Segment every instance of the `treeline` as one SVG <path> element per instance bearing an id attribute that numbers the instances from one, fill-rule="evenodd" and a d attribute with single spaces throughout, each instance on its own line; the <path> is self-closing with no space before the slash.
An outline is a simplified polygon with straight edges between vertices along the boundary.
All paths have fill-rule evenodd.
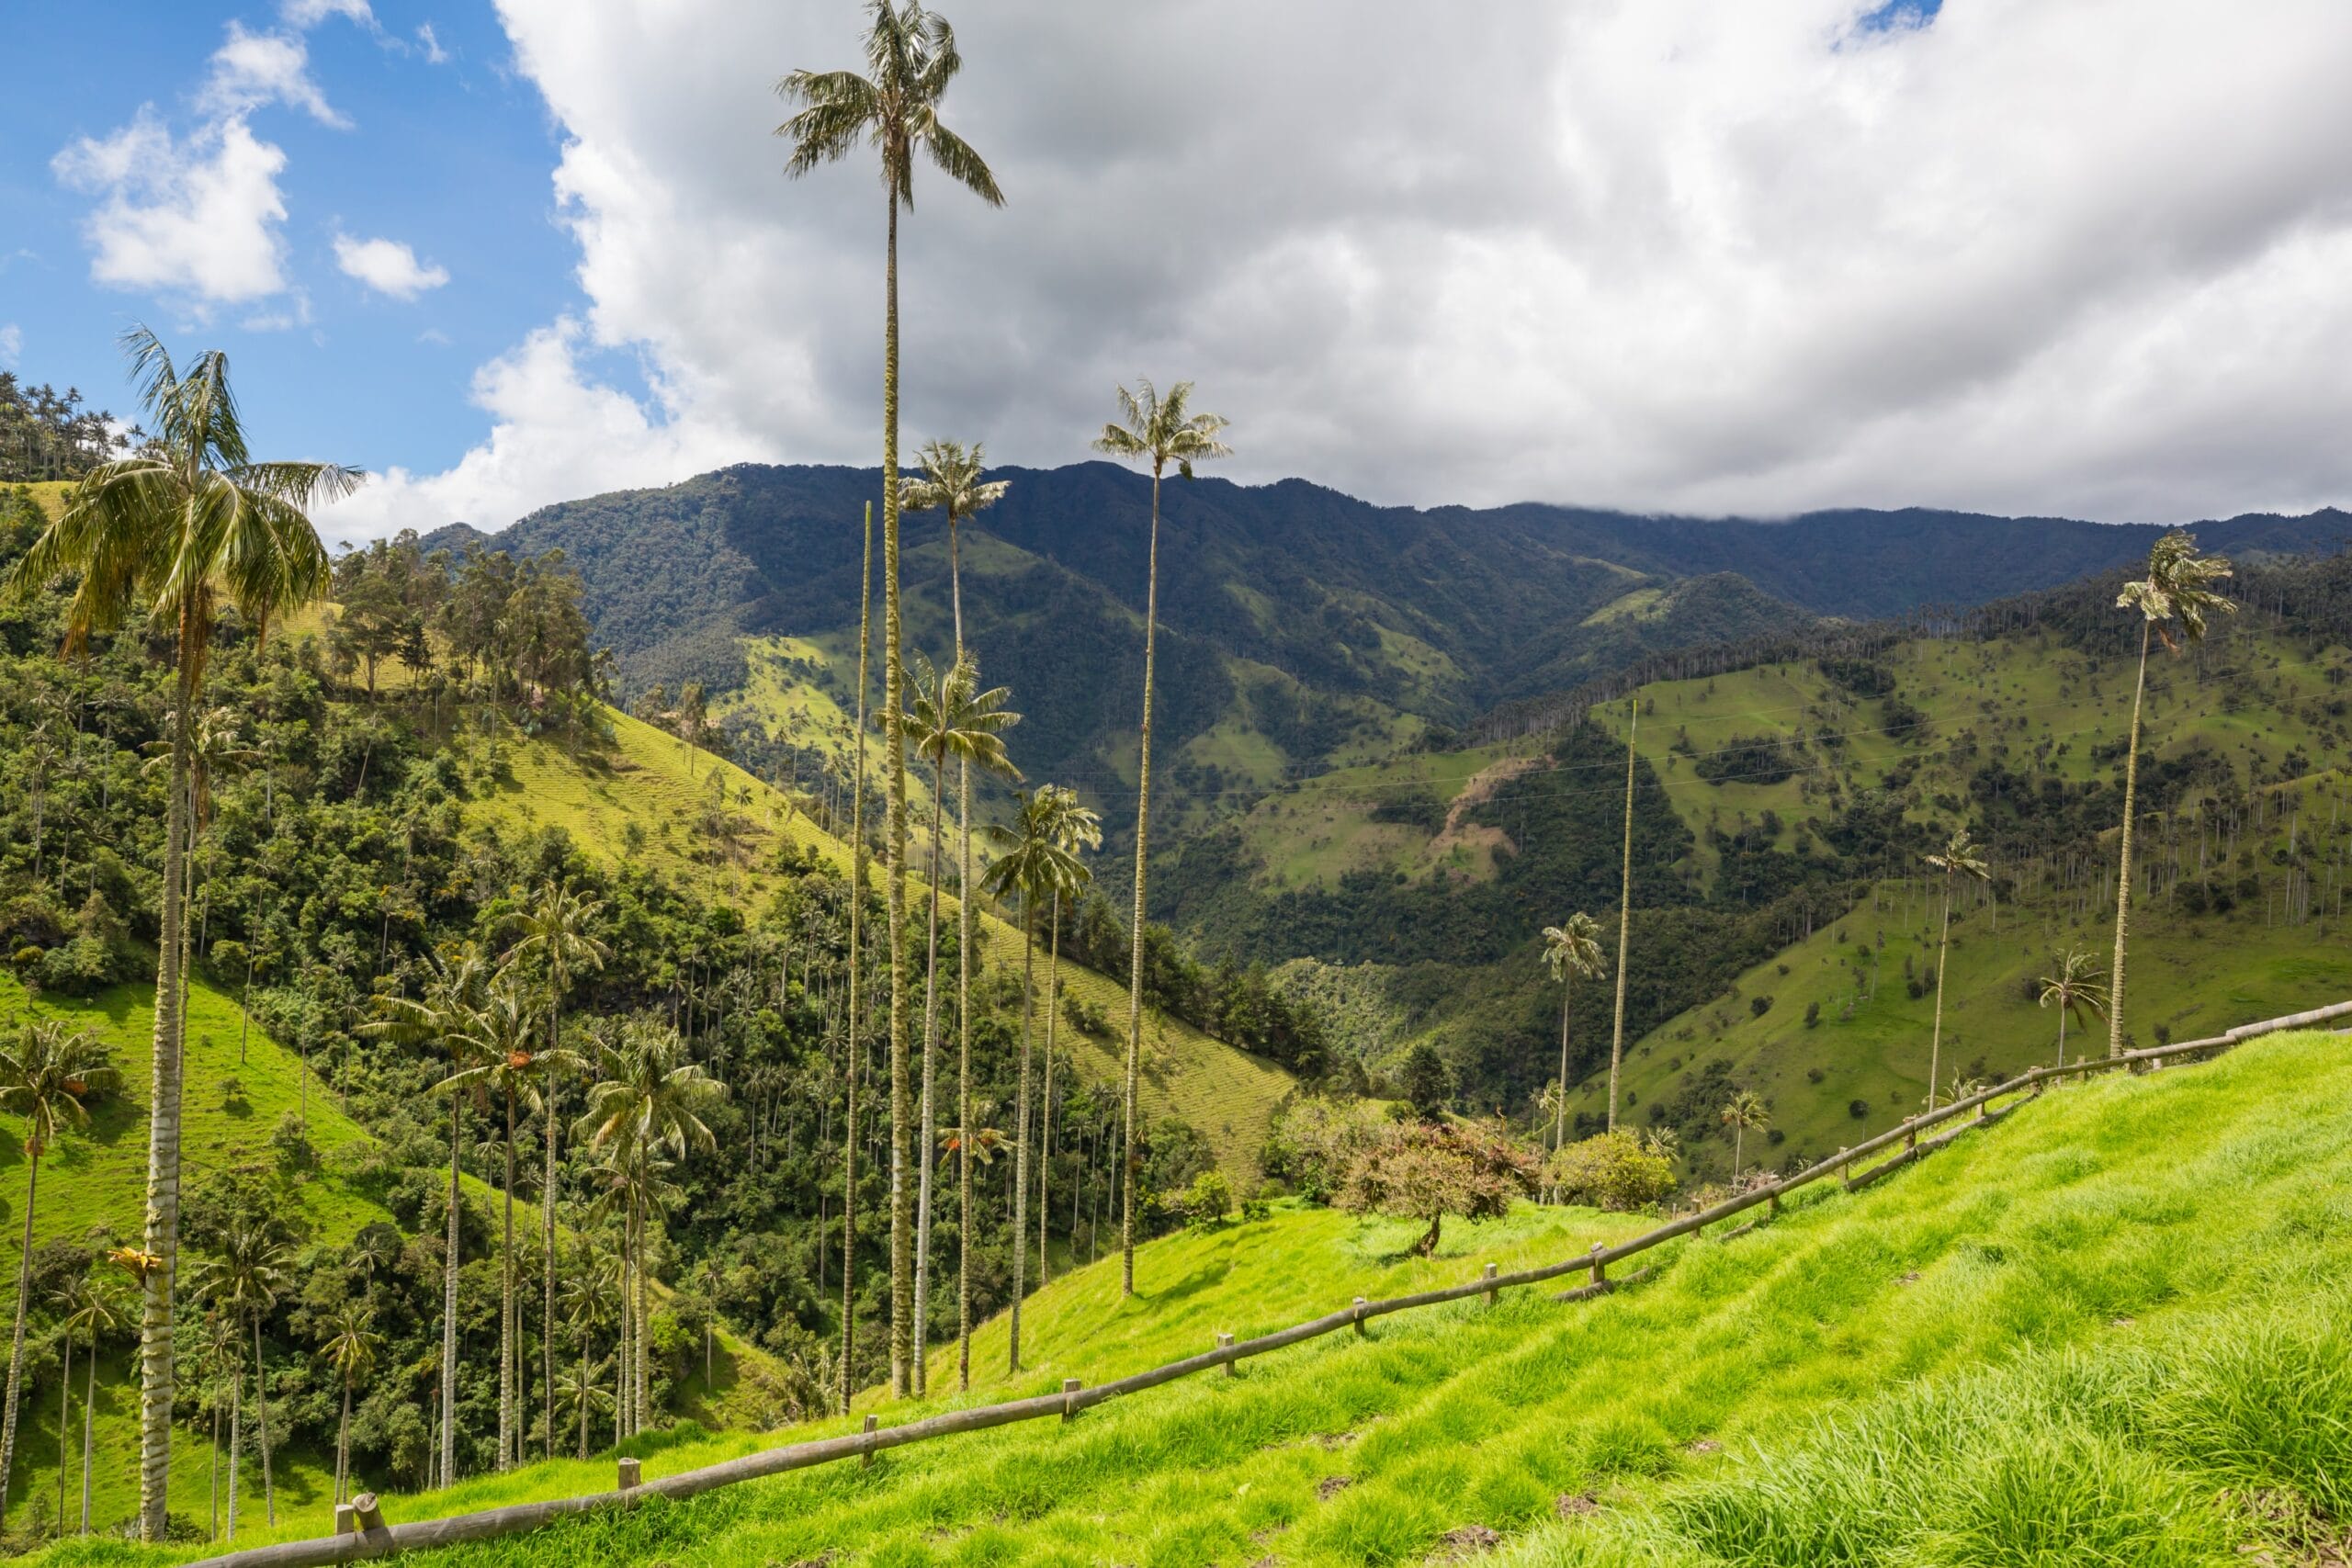
<path id="1" fill-rule="evenodd" d="M 77 389 L 69 387 L 62 395 L 51 385 L 27 386 L 14 371 L 0 370 L 0 484 L 72 480 L 144 437 L 140 430 L 120 428 L 110 412 L 90 407 Z"/>

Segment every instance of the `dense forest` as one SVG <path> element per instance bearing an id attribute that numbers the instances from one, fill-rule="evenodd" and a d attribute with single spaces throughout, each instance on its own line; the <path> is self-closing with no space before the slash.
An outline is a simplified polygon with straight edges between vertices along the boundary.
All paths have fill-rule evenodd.
<path id="1" fill-rule="evenodd" d="M 0 484 L 65 480 L 80 477 L 97 463 L 128 447 L 139 433 L 119 428 L 110 412 L 89 406 L 80 391 L 70 387 L 62 394 L 50 385 L 26 386 L 14 371 L 0 370 Z"/>

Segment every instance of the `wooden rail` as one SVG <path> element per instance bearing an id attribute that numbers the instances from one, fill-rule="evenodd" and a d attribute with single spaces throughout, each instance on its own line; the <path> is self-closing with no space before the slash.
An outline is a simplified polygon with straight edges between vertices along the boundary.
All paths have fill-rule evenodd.
<path id="1" fill-rule="evenodd" d="M 2050 1082 L 2120 1067 L 2138 1072 L 2196 1055 L 2223 1050 L 2259 1035 L 2352 1018 L 2352 1000 L 2316 1010 L 2241 1026 L 2218 1036 L 2035 1069 L 1905 1122 L 1791 1176 L 1766 1182 L 1611 1247 L 1598 1243 L 1588 1252 L 1558 1262 L 1501 1275 L 1488 1263 L 1478 1279 L 1385 1301 L 1356 1300 L 1340 1311 L 1243 1341 L 1220 1333 L 1215 1348 L 1089 1389 L 1069 1379 L 1059 1392 L 935 1415 L 898 1427 L 880 1427 L 869 1414 L 863 1431 L 793 1444 L 649 1482 L 636 1481 L 637 1461 L 622 1460 L 620 1489 L 396 1525 L 386 1525 L 371 1494 L 342 1534 L 237 1551 L 204 1560 L 193 1568 L 304 1568 L 526 1533 L 576 1515 L 661 1499 L 680 1500 L 727 1485 L 855 1458 L 869 1463 L 875 1454 L 898 1447 L 1031 1420 L 1072 1417 L 1095 1405 L 1269 1353 L 1396 1313 L 1483 1296 L 1491 1303 L 1499 1290 L 1535 1286 L 1572 1273 L 1588 1273 L 1589 1282 L 1557 1294 L 1562 1302 L 1593 1299 L 1648 1276 L 1648 1267 L 1612 1281 L 1609 1266 L 1763 1204 L 1777 1213 L 1783 1194 L 1836 1175 L 1855 1190 L 1948 1143 L 1970 1127 L 1998 1119 L 1992 1103 L 2011 1095 L 2038 1092 Z M 1846 1174 L 1854 1164 L 1901 1143 L 1900 1152 L 1857 1176 Z M 1948 1122 L 1958 1123 L 1936 1138 L 1920 1139 L 1921 1131 Z"/>

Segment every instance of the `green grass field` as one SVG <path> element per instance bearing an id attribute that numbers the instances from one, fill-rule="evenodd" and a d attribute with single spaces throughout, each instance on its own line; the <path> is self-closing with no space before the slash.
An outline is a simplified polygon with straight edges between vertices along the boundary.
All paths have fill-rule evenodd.
<path id="1" fill-rule="evenodd" d="M 1408 1314 L 1246 1363 L 1239 1377 L 1202 1376 L 1059 1422 L 965 1436 L 825 1468 L 448 1553 L 461 1563 L 915 1563 L 1383 1564 L 1470 1555 L 1488 1543 L 1543 1563 L 2223 1563 L 2285 1542 L 2313 1507 L 2340 1515 L 2352 1472 L 2352 1043 L 2309 1033 L 2261 1041 L 2215 1063 L 2057 1089 L 1863 1194 L 1817 1185 L 1755 1233 L 1668 1243 L 1650 1280 L 1600 1302 L 1563 1307 L 1538 1291 Z M 1299 1212 L 1146 1248 L 1136 1303 L 1114 1302 L 1111 1261 L 1059 1280 L 1030 1303 L 1038 1364 L 1019 1379 L 991 1375 L 977 1398 L 1108 1376 L 1417 1280 L 1473 1277 L 1477 1263 L 1575 1251 L 1639 1223 L 1573 1211 L 1518 1213 L 1489 1227 L 1451 1226 L 1438 1264 L 1401 1267 L 1387 1257 L 1410 1227 Z M 396 1520 L 610 1484 L 605 1465 L 542 1467 L 386 1506 Z M 649 1473 L 669 1473 L 758 1446 L 734 1438 L 683 1441 L 649 1458 Z M 110 1545 L 59 1548 L 58 1562 L 152 1562 L 192 1555 Z"/>

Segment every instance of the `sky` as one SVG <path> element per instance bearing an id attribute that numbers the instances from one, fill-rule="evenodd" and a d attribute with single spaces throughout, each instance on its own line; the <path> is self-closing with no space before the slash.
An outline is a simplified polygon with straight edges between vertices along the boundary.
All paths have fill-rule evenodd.
<path id="1" fill-rule="evenodd" d="M 1816 507 L 1915 505 L 2154 522 L 2352 502 L 2352 6 L 2312 0 L 1492 0 L 1473 8 L 1408 0 L 947 0 L 965 61 L 941 117 L 990 162 L 1008 201 L 992 210 L 923 164 L 901 231 L 905 439 L 983 440 L 995 460 L 1047 467 L 1085 457 L 1120 381 L 1193 379 L 1196 404 L 1231 418 L 1232 479 L 1305 477 L 1385 504 L 1551 502 L 1767 516 Z M 853 0 L 330 0 L 41 6 L 9 0 L 0 25 L 20 68 L 0 100 L 0 366 L 133 413 L 114 338 L 143 321 L 178 350 L 226 349 L 258 452 L 359 464 L 372 480 L 320 520 L 339 539 L 462 520 L 493 529 L 549 502 L 752 460 L 873 463 L 878 457 L 885 193 L 866 155 L 787 179 L 778 76 L 856 64 L 863 11 Z"/>

